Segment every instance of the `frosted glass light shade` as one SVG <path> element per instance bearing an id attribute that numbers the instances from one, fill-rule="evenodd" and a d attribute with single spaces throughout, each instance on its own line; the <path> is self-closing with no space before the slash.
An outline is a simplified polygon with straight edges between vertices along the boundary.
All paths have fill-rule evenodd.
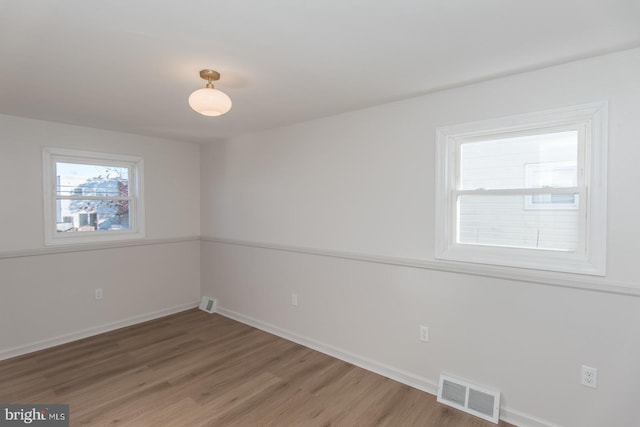
<path id="1" fill-rule="evenodd" d="M 209 116 L 218 116 L 224 114 L 230 110 L 232 105 L 232 102 L 228 95 L 221 91 L 214 88 L 202 88 L 193 92 L 189 97 L 188 101 L 191 108 L 202 115 Z"/>

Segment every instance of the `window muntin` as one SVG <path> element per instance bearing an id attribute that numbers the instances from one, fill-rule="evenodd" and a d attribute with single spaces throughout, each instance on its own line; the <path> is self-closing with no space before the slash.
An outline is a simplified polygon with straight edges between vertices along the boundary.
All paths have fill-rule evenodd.
<path id="1" fill-rule="evenodd" d="M 437 159 L 436 258 L 486 264 L 601 275 L 605 271 L 606 165 L 606 103 L 598 103 L 558 110 L 452 126 L 438 129 Z"/>
<path id="2" fill-rule="evenodd" d="M 47 148 L 44 152 L 45 218 L 45 240 L 47 244 L 80 243 L 139 238 L 143 237 L 141 180 L 142 176 L 142 159 L 136 157 Z"/>

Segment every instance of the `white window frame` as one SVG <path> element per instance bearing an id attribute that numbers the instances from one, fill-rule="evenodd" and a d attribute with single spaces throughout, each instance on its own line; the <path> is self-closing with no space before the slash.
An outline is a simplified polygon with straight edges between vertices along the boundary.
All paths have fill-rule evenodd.
<path id="1" fill-rule="evenodd" d="M 607 126 L 608 106 L 606 101 L 558 109 L 443 127 L 436 129 L 436 194 L 435 259 L 459 262 L 483 264 L 493 266 L 511 267 L 602 276 L 606 275 L 606 206 Z M 578 185 L 572 190 L 579 194 L 580 239 L 577 251 L 559 251 L 555 250 L 478 245 L 457 242 L 458 196 L 466 194 L 510 194 L 510 190 L 476 190 L 464 191 L 459 188 L 459 163 L 460 145 L 466 142 L 488 140 L 504 137 L 508 134 L 519 135 L 542 133 L 563 129 L 575 129 L 579 131 L 578 166 Z M 566 193 L 567 189 L 531 190 L 540 193 L 558 192 Z M 524 194 L 520 189 L 514 194 Z"/>
<path id="2" fill-rule="evenodd" d="M 43 180 L 45 245 L 86 244 L 137 239 L 145 238 L 144 215 L 144 199 L 143 182 L 144 162 L 143 157 L 48 147 L 44 147 L 43 152 Z M 83 232 L 63 233 L 57 232 L 56 221 L 57 182 L 56 169 L 56 162 L 60 162 L 119 167 L 125 167 L 129 169 L 129 193 L 131 197 L 129 207 L 129 222 L 130 228 L 126 230 L 92 231 Z"/>

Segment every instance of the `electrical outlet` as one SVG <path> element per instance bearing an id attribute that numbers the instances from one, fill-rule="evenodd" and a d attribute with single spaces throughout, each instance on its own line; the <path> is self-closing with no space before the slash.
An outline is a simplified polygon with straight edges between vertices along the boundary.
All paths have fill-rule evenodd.
<path id="1" fill-rule="evenodd" d="M 95 300 L 101 300 L 103 297 L 103 288 L 95 288 Z"/>
<path id="2" fill-rule="evenodd" d="M 425 342 L 429 342 L 429 328 L 426 326 L 419 325 L 419 340 Z"/>
<path id="3" fill-rule="evenodd" d="M 296 306 L 298 306 L 298 295 L 296 293 L 292 293 L 291 296 L 291 305 Z"/>
<path id="4" fill-rule="evenodd" d="M 581 384 L 585 386 L 593 388 L 597 388 L 597 368 L 590 367 L 588 366 L 582 365 L 581 370 Z"/>

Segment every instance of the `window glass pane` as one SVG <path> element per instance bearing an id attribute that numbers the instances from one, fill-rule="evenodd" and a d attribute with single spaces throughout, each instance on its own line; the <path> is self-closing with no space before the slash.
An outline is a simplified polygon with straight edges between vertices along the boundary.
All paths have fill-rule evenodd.
<path id="1" fill-rule="evenodd" d="M 579 207 L 579 195 L 576 193 L 568 193 L 564 194 L 540 194 L 525 196 L 525 209 L 556 209 L 554 210 L 565 209 L 577 210 Z"/>
<path id="2" fill-rule="evenodd" d="M 465 195 L 459 197 L 458 204 L 459 209 L 458 222 L 458 243 L 510 247 L 575 251 L 579 243 L 579 215 L 578 210 L 540 209 L 528 209 L 527 206 L 531 204 L 531 196 L 475 195 Z M 539 196 L 545 200 L 551 200 L 555 197 L 567 198 L 578 195 L 558 195 L 544 194 Z"/>
<path id="3" fill-rule="evenodd" d="M 111 166 L 56 162 L 56 193 L 60 196 L 88 196 L 111 197 L 124 197 L 128 196 L 129 171 L 128 167 L 117 167 Z"/>
<path id="4" fill-rule="evenodd" d="M 488 189 L 502 189 L 560 187 L 575 187 L 577 180 L 577 163 L 578 131 L 567 131 L 499 139 L 484 141 L 462 143 L 460 147 L 460 190 Z M 547 165 L 537 167 L 532 165 Z"/>
<path id="5" fill-rule="evenodd" d="M 56 202 L 56 230 L 59 232 L 79 232 L 96 231 L 119 230 L 130 230 L 129 209 L 129 200 L 115 200 L 109 199 L 93 200 L 78 200 L 58 199 Z"/>
<path id="6" fill-rule="evenodd" d="M 577 187 L 577 163 L 574 161 L 569 161 L 565 162 L 553 162 L 525 164 L 525 188 L 552 188 L 573 187 Z"/>

